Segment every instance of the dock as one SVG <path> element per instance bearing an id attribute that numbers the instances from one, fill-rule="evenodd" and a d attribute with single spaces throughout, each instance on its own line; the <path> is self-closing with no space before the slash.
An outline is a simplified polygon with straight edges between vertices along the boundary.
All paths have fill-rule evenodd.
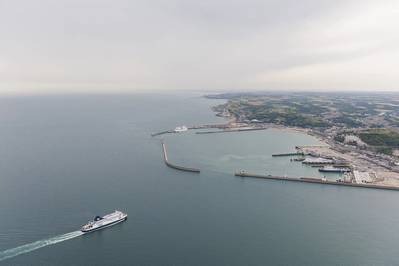
<path id="1" fill-rule="evenodd" d="M 235 173 L 235 176 L 242 177 L 246 177 L 264 179 L 287 181 L 299 182 L 308 183 L 328 185 L 342 186 L 364 188 L 375 189 L 392 190 L 399 191 L 399 187 L 379 185 L 372 184 L 366 183 L 353 183 L 341 181 L 331 181 L 324 179 L 320 178 L 304 177 L 288 177 L 268 175 L 263 175 L 251 173 L 248 173 L 244 171 L 239 171 Z"/>
<path id="2" fill-rule="evenodd" d="M 169 162 L 167 153 L 166 146 L 164 142 L 162 142 L 162 146 L 164 158 L 164 161 L 167 166 L 174 169 L 182 171 L 196 173 L 200 173 L 200 169 L 199 169 L 188 167 L 176 165 L 172 163 Z"/>
<path id="3" fill-rule="evenodd" d="M 209 129 L 218 129 L 220 130 L 201 131 L 195 133 L 197 134 L 206 134 L 219 133 L 238 132 L 245 131 L 249 131 L 264 130 L 269 128 L 267 127 L 237 127 L 233 128 L 228 124 L 208 124 L 204 125 L 200 125 L 192 126 L 187 127 L 187 130 Z M 178 133 L 174 130 L 165 130 L 163 131 L 162 131 L 151 134 L 152 137 L 173 133 Z"/>
<path id="4" fill-rule="evenodd" d="M 204 129 L 212 129 L 210 128 L 225 129 L 229 127 L 229 125 L 227 124 L 204 124 L 206 125 L 201 125 L 191 126 L 187 127 L 187 130 Z M 170 129 L 172 130 L 166 130 L 158 132 L 151 134 L 152 137 L 158 136 L 166 134 L 179 133 L 174 130 Z"/>
<path id="5" fill-rule="evenodd" d="M 222 130 L 216 131 L 200 131 L 195 133 L 198 134 L 206 134 L 223 133 L 242 132 L 247 131 L 252 131 L 265 130 L 269 128 L 263 127 L 261 128 L 235 128 Z"/>
<path id="6" fill-rule="evenodd" d="M 294 152 L 292 153 L 286 153 L 272 154 L 272 157 L 277 157 L 292 156 L 302 156 L 306 155 L 302 152 Z"/>
<path id="7" fill-rule="evenodd" d="M 151 134 L 152 137 L 159 136 L 164 134 L 175 133 L 173 130 L 165 130 L 167 131 L 163 131 Z"/>

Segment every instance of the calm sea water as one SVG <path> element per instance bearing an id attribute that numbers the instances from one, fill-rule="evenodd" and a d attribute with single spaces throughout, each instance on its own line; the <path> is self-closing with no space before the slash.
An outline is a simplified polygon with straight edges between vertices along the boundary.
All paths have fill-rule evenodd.
<path id="1" fill-rule="evenodd" d="M 193 132 L 163 136 L 168 146 L 170 161 L 201 168 L 201 175 L 179 172 L 165 167 L 161 155 L 160 138 L 150 138 L 151 133 L 184 124 L 221 123 L 223 119 L 215 117 L 209 107 L 219 101 L 203 99 L 197 95 L 136 95 L 49 96 L 0 98 L 0 265 L 298 265 L 399 265 L 397 250 L 399 239 L 399 192 L 384 191 L 237 178 L 232 175 L 234 171 L 243 169 L 249 171 L 294 176 L 319 176 L 316 170 L 291 161 L 287 158 L 272 158 L 271 153 L 293 151 L 295 145 L 318 144 L 318 140 L 302 134 L 271 130 L 255 132 L 198 135 Z M 77 229 L 97 214 L 105 214 L 116 209 L 125 211 L 130 215 L 127 222 L 92 234 L 80 235 Z"/>

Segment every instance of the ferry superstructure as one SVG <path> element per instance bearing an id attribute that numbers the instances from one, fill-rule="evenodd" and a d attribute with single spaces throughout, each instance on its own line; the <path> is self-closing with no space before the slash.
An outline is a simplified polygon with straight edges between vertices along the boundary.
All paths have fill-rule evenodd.
<path id="1" fill-rule="evenodd" d="M 101 217 L 102 216 L 96 216 L 93 220 L 88 222 L 86 225 L 82 226 L 81 230 L 83 233 L 87 233 L 95 231 L 114 225 L 122 222 L 126 220 L 128 215 L 127 214 L 117 210 L 114 212 Z"/>

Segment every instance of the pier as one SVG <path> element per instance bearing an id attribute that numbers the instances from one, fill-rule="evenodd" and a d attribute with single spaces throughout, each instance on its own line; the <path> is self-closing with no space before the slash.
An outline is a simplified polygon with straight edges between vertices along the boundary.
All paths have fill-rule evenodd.
<path id="1" fill-rule="evenodd" d="M 267 127 L 263 127 L 261 128 L 235 128 L 222 130 L 216 131 L 200 131 L 195 133 L 198 134 L 206 134 L 223 133 L 240 132 L 247 131 L 251 131 L 264 130 L 268 129 Z"/>
<path id="2" fill-rule="evenodd" d="M 392 190 L 399 191 L 399 187 L 379 185 L 374 184 L 360 183 L 353 183 L 341 181 L 331 181 L 324 179 L 319 178 L 303 177 L 298 178 L 267 175 L 262 175 L 258 174 L 248 173 L 244 171 L 235 172 L 235 176 L 244 177 L 275 180 L 286 181 L 300 182 L 318 184 L 330 185 L 355 187 L 364 188 L 377 189 Z"/>
<path id="3" fill-rule="evenodd" d="M 164 134 L 175 133 L 173 130 L 165 130 L 167 131 L 163 131 L 151 134 L 152 137 L 159 136 Z"/>
<path id="4" fill-rule="evenodd" d="M 234 132 L 249 131 L 264 130 L 269 128 L 267 127 L 232 127 L 228 124 L 207 124 L 205 125 L 201 125 L 191 126 L 187 127 L 188 130 L 209 129 L 220 129 L 220 130 L 196 132 L 196 134 L 204 134 L 219 133 Z M 151 134 L 152 137 L 173 133 L 179 133 L 174 130 L 166 130 Z"/>
<path id="5" fill-rule="evenodd" d="M 165 164 L 169 167 L 177 170 L 189 172 L 196 173 L 200 173 L 200 169 L 193 168 L 176 165 L 169 162 L 167 153 L 166 146 L 164 142 L 162 142 L 162 146 L 163 150 L 164 160 Z"/>
<path id="6" fill-rule="evenodd" d="M 224 129 L 229 128 L 229 124 L 207 124 L 205 125 L 201 125 L 191 126 L 187 127 L 188 130 L 203 129 L 212 129 L 210 128 Z M 163 135 L 166 134 L 177 133 L 179 133 L 174 130 L 166 130 L 162 131 L 151 134 L 152 137 Z"/>
<path id="7" fill-rule="evenodd" d="M 277 157 L 292 156 L 304 156 L 304 153 L 302 152 L 294 152 L 292 153 L 286 153 L 272 154 L 272 157 Z"/>

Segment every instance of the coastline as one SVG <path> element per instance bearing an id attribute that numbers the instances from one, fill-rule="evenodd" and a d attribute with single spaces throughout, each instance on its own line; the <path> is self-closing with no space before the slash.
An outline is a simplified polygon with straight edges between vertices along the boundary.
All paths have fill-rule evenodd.
<path id="1" fill-rule="evenodd" d="M 234 115 L 225 110 L 221 111 L 214 107 L 212 109 L 216 114 L 217 116 L 225 118 L 227 120 L 226 127 L 219 133 L 228 132 L 236 132 L 252 130 L 262 130 L 272 129 L 304 134 L 311 136 L 315 138 L 322 143 L 322 146 L 312 146 L 302 147 L 305 154 L 312 154 L 321 157 L 333 157 L 337 159 L 349 162 L 354 170 L 366 173 L 369 175 L 374 177 L 371 183 L 375 185 L 399 187 L 399 172 L 394 171 L 383 164 L 372 158 L 369 158 L 363 154 L 358 150 L 337 142 L 322 133 L 312 129 L 308 128 L 292 127 L 278 124 L 253 122 L 245 123 L 240 122 Z M 244 128 L 247 130 L 239 130 Z"/>

